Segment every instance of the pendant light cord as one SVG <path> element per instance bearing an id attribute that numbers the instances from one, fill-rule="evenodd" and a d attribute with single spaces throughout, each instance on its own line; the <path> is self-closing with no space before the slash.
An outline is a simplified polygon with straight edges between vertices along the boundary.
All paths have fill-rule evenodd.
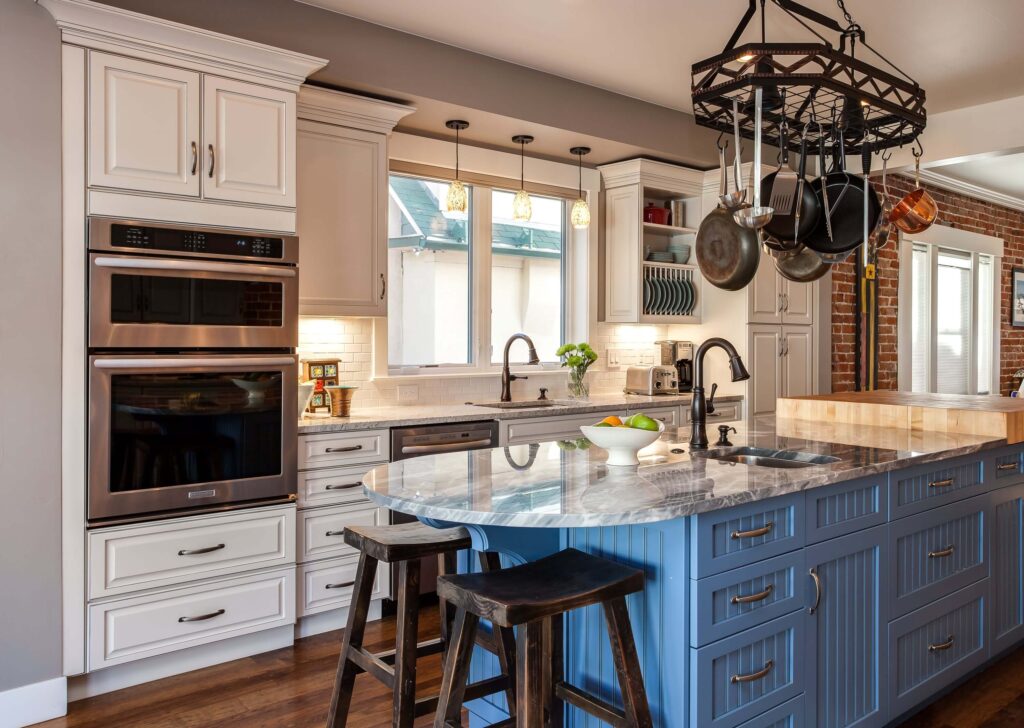
<path id="1" fill-rule="evenodd" d="M 578 154 L 578 160 L 579 182 L 578 193 L 580 200 L 583 197 L 582 192 L 582 150 Z"/>
<path id="2" fill-rule="evenodd" d="M 521 189 L 525 189 L 524 178 L 524 162 L 525 144 L 525 140 L 520 140 L 521 150 Z"/>
<path id="3" fill-rule="evenodd" d="M 456 181 L 460 180 L 459 179 L 459 143 L 459 136 L 460 130 L 456 127 Z"/>

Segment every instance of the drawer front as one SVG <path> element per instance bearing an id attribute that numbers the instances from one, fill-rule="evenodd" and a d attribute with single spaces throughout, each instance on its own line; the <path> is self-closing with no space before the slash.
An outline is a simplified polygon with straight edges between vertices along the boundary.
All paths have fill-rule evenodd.
<path id="1" fill-rule="evenodd" d="M 149 595 L 89 605 L 89 666 L 92 670 L 293 623 L 295 619 L 295 568 L 290 567 L 247 577 L 210 582 L 200 586 L 171 590 Z"/>
<path id="2" fill-rule="evenodd" d="M 1024 450 L 1015 447 L 997 451 L 990 459 L 990 473 L 993 480 L 1001 486 L 1011 484 L 1021 479 L 1024 472 Z"/>
<path id="3" fill-rule="evenodd" d="M 369 502 L 362 487 L 362 479 L 371 467 L 364 465 L 354 467 L 336 468 L 299 472 L 297 488 L 298 494 L 298 507 L 303 508 L 346 503 Z"/>
<path id="4" fill-rule="evenodd" d="M 742 402 L 720 402 L 715 401 L 715 411 L 707 414 L 707 421 L 708 425 L 734 421 L 742 419 Z M 691 409 L 689 405 L 682 405 L 684 423 L 691 423 Z"/>
<path id="5" fill-rule="evenodd" d="M 349 606 L 352 600 L 359 556 L 350 556 L 341 558 L 301 565 L 298 569 L 297 600 L 297 613 L 300 617 Z M 377 599 L 384 596 L 384 588 L 388 572 L 385 564 L 379 562 L 376 568 L 377 572 L 371 599 Z"/>
<path id="6" fill-rule="evenodd" d="M 691 725 L 730 728 L 759 715 L 767 709 L 779 705 L 803 692 L 802 660 L 798 658 L 804 622 L 801 612 L 796 612 L 700 649 L 691 649 L 692 684 L 691 707 Z"/>
<path id="7" fill-rule="evenodd" d="M 899 520 L 890 525 L 890 551 L 893 561 L 892 581 L 889 586 L 891 617 L 903 615 L 988 575 L 988 560 L 986 532 L 986 511 L 990 497 L 981 496 Z"/>
<path id="8" fill-rule="evenodd" d="M 895 519 L 985 492 L 985 482 L 982 458 L 973 456 L 940 463 L 932 463 L 905 470 L 895 471 L 890 475 L 890 518 Z"/>
<path id="9" fill-rule="evenodd" d="M 691 530 L 693 541 L 691 552 L 691 575 L 701 578 L 800 548 L 804 545 L 804 493 L 795 493 L 789 495 L 696 516 L 696 526 Z"/>
<path id="10" fill-rule="evenodd" d="M 624 408 L 617 408 L 581 415 L 557 417 L 549 417 L 504 421 L 499 424 L 499 431 L 504 434 L 503 443 L 508 445 L 521 444 L 582 437 L 580 426 L 591 425 L 610 415 L 622 415 Z"/>
<path id="11" fill-rule="evenodd" d="M 802 606 L 796 585 L 799 574 L 803 573 L 803 551 L 799 550 L 695 581 L 691 587 L 690 634 L 691 646 L 700 647 L 796 610 Z"/>
<path id="12" fill-rule="evenodd" d="M 94 599 L 158 587 L 169 586 L 203 578 L 228 575 L 248 570 L 284 565 L 295 562 L 295 506 L 290 506 L 244 511 L 228 514 L 167 521 L 152 525 L 120 527 L 89 532 L 88 538 L 89 574 L 89 598 Z"/>
<path id="13" fill-rule="evenodd" d="M 885 523 L 888 517 L 888 504 L 886 482 L 884 476 L 880 478 L 867 478 L 806 491 L 805 515 L 806 519 L 806 540 L 808 544 L 815 543 Z"/>
<path id="14" fill-rule="evenodd" d="M 805 724 L 804 717 L 804 696 L 800 695 L 775 708 L 766 711 L 760 715 L 742 724 L 739 728 L 803 728 Z"/>
<path id="15" fill-rule="evenodd" d="M 984 662 L 988 654 L 985 621 L 988 581 L 981 581 L 890 623 L 889 630 L 891 668 L 890 673 L 890 716 L 897 716 L 920 703 Z"/>
<path id="16" fill-rule="evenodd" d="M 326 558 L 351 555 L 359 553 L 344 542 L 343 533 L 346 526 L 355 525 L 373 526 L 380 525 L 381 509 L 376 506 L 359 504 L 306 510 L 299 513 L 298 541 L 298 559 L 300 563 Z"/>
<path id="17" fill-rule="evenodd" d="M 389 430 L 367 430 L 367 431 L 310 435 L 299 436 L 298 468 L 301 470 L 326 467 L 375 463 L 387 461 L 389 457 Z"/>

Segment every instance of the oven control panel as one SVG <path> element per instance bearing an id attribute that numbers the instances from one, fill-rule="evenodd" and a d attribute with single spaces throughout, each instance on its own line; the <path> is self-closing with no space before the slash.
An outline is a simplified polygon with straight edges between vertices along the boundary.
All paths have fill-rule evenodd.
<path id="1" fill-rule="evenodd" d="M 281 260 L 284 256 L 284 240 L 279 237 L 253 236 L 214 231 L 202 231 L 115 223 L 110 226 L 110 245 L 115 248 L 142 249 L 158 251 L 211 254 L 220 256 L 258 258 Z"/>

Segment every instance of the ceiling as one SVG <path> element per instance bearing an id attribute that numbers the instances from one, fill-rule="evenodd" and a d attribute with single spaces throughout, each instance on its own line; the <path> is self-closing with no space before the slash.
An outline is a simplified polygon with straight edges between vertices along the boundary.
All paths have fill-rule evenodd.
<path id="1" fill-rule="evenodd" d="M 627 3 L 616 0 L 520 0 L 508 3 L 455 0 L 412 2 L 405 0 L 301 0 L 312 5 L 674 109 L 690 111 L 690 64 L 721 51 L 747 4 L 744 0 L 643 0 Z M 1003 71 L 1024 66 L 1024 43 L 1020 43 L 1020 29 L 1024 24 L 1024 4 L 1018 0 L 986 0 L 977 3 L 958 0 L 845 0 L 855 20 L 866 30 L 868 42 L 915 78 L 926 88 L 931 113 L 1024 94 L 1024 74 Z M 813 36 L 769 3 L 767 15 L 767 40 L 806 41 Z M 809 6 L 836 18 L 842 17 L 832 0 L 802 0 Z M 756 40 L 752 26 L 742 40 Z M 867 53 L 864 60 L 885 66 Z"/>
<path id="2" fill-rule="evenodd" d="M 939 175 L 1019 200 L 1024 201 L 1024 153 L 1015 153 L 1002 156 L 996 156 L 973 159 L 963 162 L 942 165 L 932 170 Z"/>

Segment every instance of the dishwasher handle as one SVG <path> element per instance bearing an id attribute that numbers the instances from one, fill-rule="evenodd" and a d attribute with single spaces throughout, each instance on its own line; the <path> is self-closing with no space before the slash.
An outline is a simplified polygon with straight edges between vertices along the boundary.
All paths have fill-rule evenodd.
<path id="1" fill-rule="evenodd" d="M 401 454 L 408 455 L 437 454 L 451 452 L 456 452 L 479 447 L 493 446 L 495 442 L 490 438 L 483 438 L 474 440 L 460 441 L 442 444 L 409 445 L 401 447 Z"/>

